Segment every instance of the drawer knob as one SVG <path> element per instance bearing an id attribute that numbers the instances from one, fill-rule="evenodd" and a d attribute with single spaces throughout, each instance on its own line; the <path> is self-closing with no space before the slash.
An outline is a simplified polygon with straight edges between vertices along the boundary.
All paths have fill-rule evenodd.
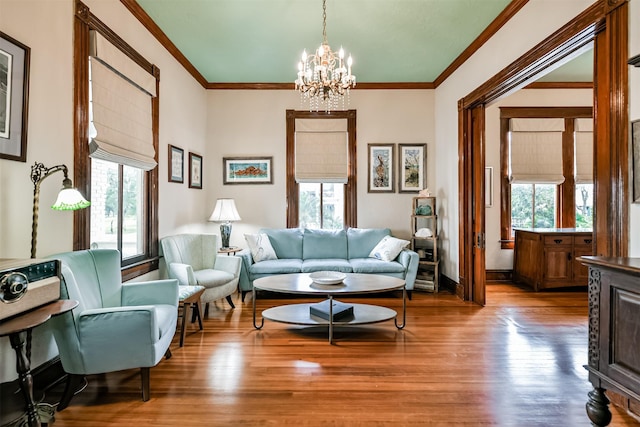
<path id="1" fill-rule="evenodd" d="M 587 244 L 591 244 L 592 243 L 592 239 L 586 239 L 583 241 Z"/>
<path id="2" fill-rule="evenodd" d="M 557 245 L 558 244 L 562 243 L 562 239 L 554 239 L 554 241 Z"/>

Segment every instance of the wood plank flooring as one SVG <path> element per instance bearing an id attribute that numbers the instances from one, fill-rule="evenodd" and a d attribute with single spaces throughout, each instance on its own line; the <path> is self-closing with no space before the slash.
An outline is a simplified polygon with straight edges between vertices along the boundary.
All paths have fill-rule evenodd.
<path id="1" fill-rule="evenodd" d="M 587 291 L 534 293 L 514 285 L 488 285 L 486 308 L 461 301 L 451 294 L 415 293 L 408 303 L 407 327 L 399 332 L 391 322 L 365 326 L 335 329 L 336 345 L 328 345 L 326 329 L 298 327 L 266 321 L 263 330 L 253 329 L 250 296 L 234 310 L 222 301 L 212 306 L 203 332 L 190 324 L 184 347 L 178 348 L 178 333 L 172 345 L 173 357 L 151 369 L 151 401 L 141 402 L 139 371 L 134 370 L 89 377 L 89 386 L 72 400 L 70 407 L 56 414 L 55 426 L 229 426 L 234 425 L 269 426 L 590 426 L 584 407 L 590 386 L 583 365 L 587 363 Z M 402 299 L 392 294 L 376 298 L 348 298 L 344 300 L 378 304 L 401 310 Z M 613 426 L 640 425 L 635 419 L 613 406 Z M 292 300 L 258 299 L 259 310 Z"/>

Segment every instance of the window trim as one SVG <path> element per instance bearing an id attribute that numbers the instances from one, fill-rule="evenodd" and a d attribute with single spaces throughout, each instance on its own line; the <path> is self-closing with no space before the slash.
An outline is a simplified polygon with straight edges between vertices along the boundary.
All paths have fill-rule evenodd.
<path id="1" fill-rule="evenodd" d="M 511 118 L 565 118 L 565 130 L 563 134 L 563 172 L 566 180 L 558 186 L 557 197 L 556 221 L 557 227 L 575 227 L 575 185 L 573 173 L 573 148 L 574 119 L 581 118 L 593 118 L 593 107 L 500 107 L 500 234 L 501 249 L 514 249 L 514 241 L 512 237 L 511 216 L 511 193 L 508 172 L 509 154 L 508 147 L 509 123 Z"/>
<path id="2" fill-rule="evenodd" d="M 286 225 L 289 229 L 299 227 L 299 206 L 298 202 L 299 186 L 295 179 L 295 119 L 347 119 L 348 145 L 349 158 L 348 163 L 348 181 L 345 185 L 344 194 L 345 209 L 344 214 L 344 227 L 357 227 L 357 182 L 356 149 L 356 110 L 334 111 L 329 113 L 292 110 L 286 110 L 286 193 L 287 211 Z"/>
<path id="3" fill-rule="evenodd" d="M 96 30 L 141 67 L 156 78 L 156 97 L 152 98 L 152 128 L 156 162 L 158 161 L 159 127 L 160 71 L 158 67 L 148 61 L 94 15 L 90 11 L 88 7 L 80 1 L 76 0 L 75 5 L 74 36 L 74 184 L 85 194 L 91 194 L 91 165 L 87 138 L 89 126 L 88 112 L 89 106 L 89 67 L 88 63 L 89 53 L 89 30 Z M 145 238 L 145 247 L 147 252 L 143 260 L 122 268 L 122 280 L 128 280 L 158 269 L 158 203 L 159 197 L 158 182 L 158 166 L 150 171 L 146 172 L 147 197 L 145 201 L 146 211 L 145 216 L 149 224 Z M 90 247 L 90 207 L 89 209 L 74 211 L 73 227 L 74 231 L 73 249 L 78 251 Z"/>

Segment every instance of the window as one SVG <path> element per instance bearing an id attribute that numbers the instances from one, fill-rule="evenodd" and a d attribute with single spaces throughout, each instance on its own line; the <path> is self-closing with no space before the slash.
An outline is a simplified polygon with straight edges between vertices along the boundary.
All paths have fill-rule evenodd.
<path id="1" fill-rule="evenodd" d="M 356 115 L 355 110 L 341 111 L 333 111 L 329 113 L 287 110 L 287 227 L 338 229 L 357 226 L 356 221 L 356 192 L 355 131 Z M 335 168 L 319 171 L 313 164 L 313 160 L 327 153 L 336 154 L 326 163 L 337 161 Z M 309 135 L 303 135 L 305 142 L 313 142 L 296 153 L 296 136 L 300 139 L 300 133 L 309 132 Z M 345 122 L 346 127 L 335 130 L 326 120 Z M 313 153 L 313 147 L 322 147 L 319 153 Z M 325 123 L 315 122 L 324 119 Z M 342 169 L 346 162 L 346 170 Z M 318 133 L 327 132 L 322 136 Z"/>
<path id="2" fill-rule="evenodd" d="M 74 28 L 74 105 L 76 113 L 74 117 L 75 183 L 87 194 L 91 194 L 92 208 L 74 215 L 74 250 L 90 248 L 114 248 L 121 250 L 124 281 L 158 268 L 158 223 L 157 219 L 158 191 L 157 151 L 158 145 L 159 70 L 114 33 L 91 13 L 85 5 L 77 1 Z M 112 125 L 113 116 L 119 116 L 129 134 L 114 133 Z"/>
<path id="3" fill-rule="evenodd" d="M 344 228 L 344 221 L 343 217 L 344 207 L 344 184 L 334 183 L 299 183 L 299 227 L 315 229 L 340 229 Z"/>
<path id="4" fill-rule="evenodd" d="M 550 184 L 511 184 L 511 215 L 512 237 L 514 235 L 513 229 L 520 228 L 552 228 L 556 226 L 556 185 Z"/>
<path id="5" fill-rule="evenodd" d="M 592 107 L 501 107 L 500 111 L 501 121 L 501 240 L 503 249 L 513 249 L 514 228 L 593 228 L 593 160 Z M 537 158 L 539 164 L 532 167 Z M 513 138 L 517 131 L 515 144 Z"/>
<path id="6" fill-rule="evenodd" d="M 127 265 L 139 260 L 145 255 L 145 239 L 147 222 L 145 212 L 145 181 L 144 172 L 140 169 L 98 159 L 92 159 L 92 190 L 91 197 L 93 201 L 91 213 L 91 248 L 105 248 L 118 249 L 122 255 L 122 264 Z"/>

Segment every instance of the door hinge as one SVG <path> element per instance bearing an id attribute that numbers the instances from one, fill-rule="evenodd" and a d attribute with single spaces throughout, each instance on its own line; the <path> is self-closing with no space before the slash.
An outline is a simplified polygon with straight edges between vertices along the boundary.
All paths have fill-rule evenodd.
<path id="1" fill-rule="evenodd" d="M 483 232 L 478 232 L 480 233 L 476 233 L 475 246 L 480 249 L 484 249 L 486 248 L 485 239 L 485 233 Z"/>

